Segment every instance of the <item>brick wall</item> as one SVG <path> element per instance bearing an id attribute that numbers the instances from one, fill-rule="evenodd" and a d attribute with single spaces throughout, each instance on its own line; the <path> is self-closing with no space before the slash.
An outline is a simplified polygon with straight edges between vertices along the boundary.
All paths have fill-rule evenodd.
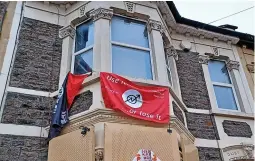
<path id="1" fill-rule="evenodd" d="M 18 40 L 18 45 L 13 67 L 11 74 L 10 81 L 10 86 L 44 91 L 55 91 L 58 89 L 58 85 L 60 68 L 61 60 L 62 44 L 62 40 L 58 36 L 58 31 L 60 27 L 56 25 L 47 23 L 32 19 L 26 18 L 24 17 L 21 27 Z"/>
<path id="2" fill-rule="evenodd" d="M 172 102 L 173 106 L 173 109 L 174 113 L 179 120 L 185 125 L 184 121 L 184 117 L 182 112 L 175 102 Z"/>
<path id="3" fill-rule="evenodd" d="M 223 161 L 221 157 L 220 150 L 221 149 L 215 148 L 200 147 L 196 147 L 198 148 L 199 156 L 199 160 L 202 161 Z"/>
<path id="4" fill-rule="evenodd" d="M 69 114 L 70 116 L 76 114 L 77 114 L 84 111 L 88 110 L 92 104 L 93 98 L 93 93 L 91 91 L 87 91 L 77 96 L 76 97 L 73 104 L 71 109 L 70 110 L 70 114 Z"/>
<path id="5" fill-rule="evenodd" d="M 207 114 L 203 114 L 191 113 L 186 112 L 186 117 L 187 125 L 189 130 L 196 138 L 209 139 L 213 140 L 217 138 L 219 138 L 216 125 L 215 126 L 215 122 L 214 117 Z"/>
<path id="6" fill-rule="evenodd" d="M 228 120 L 224 120 L 222 124 L 223 125 L 224 131 L 228 136 L 237 137 L 246 137 L 251 138 L 252 134 L 251 127 L 245 122 L 232 121 Z"/>
<path id="7" fill-rule="evenodd" d="M 5 135 L 0 134 L 0 161 L 47 161 L 47 158 L 48 146 L 45 138 L 27 136 L 23 136 Z"/>
<path id="8" fill-rule="evenodd" d="M 4 123 L 9 123 L 23 125 L 47 126 L 49 123 L 51 115 L 50 114 L 53 107 L 55 103 L 54 99 L 49 97 L 46 97 L 31 95 L 17 93 L 9 92 L 7 94 L 6 100 L 3 111 L 3 116 L 1 122 Z"/>
<path id="9" fill-rule="evenodd" d="M 210 109 L 211 107 L 205 80 L 201 64 L 199 64 L 198 59 L 198 53 L 197 53 L 178 51 L 179 57 L 178 61 L 176 61 L 177 69 L 180 85 L 182 98 L 184 103 L 185 103 L 188 108 L 203 109 Z"/>

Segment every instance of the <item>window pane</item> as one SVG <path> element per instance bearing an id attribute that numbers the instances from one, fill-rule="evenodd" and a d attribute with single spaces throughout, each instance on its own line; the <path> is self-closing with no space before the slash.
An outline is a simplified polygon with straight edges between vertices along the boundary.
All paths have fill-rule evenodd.
<path id="1" fill-rule="evenodd" d="M 90 22 L 79 25 L 76 29 L 76 33 L 75 48 L 75 52 L 76 52 L 87 47 L 92 45 L 94 42 L 94 25 L 91 20 Z"/>
<path id="2" fill-rule="evenodd" d="M 170 84 L 172 85 L 172 79 L 170 65 L 170 61 L 167 55 L 165 53 L 165 57 L 167 69 L 168 79 Z"/>
<path id="3" fill-rule="evenodd" d="M 139 50 L 113 45 L 112 48 L 112 71 L 117 74 L 138 78 L 152 79 L 151 64 L 150 59 L 150 55 L 149 51 L 145 51 Z"/>
<path id="4" fill-rule="evenodd" d="M 93 67 L 93 49 L 91 49 L 83 53 L 76 56 L 75 56 L 74 73 L 75 74 L 84 74 L 88 72 L 91 72 Z"/>
<path id="5" fill-rule="evenodd" d="M 145 23 L 143 23 L 136 21 L 124 18 L 118 17 L 113 17 L 111 25 L 111 31 L 112 41 L 114 41 L 127 44 L 139 46 L 147 48 L 149 48 L 148 37 Z"/>
<path id="6" fill-rule="evenodd" d="M 230 87 L 228 87 L 213 85 L 217 101 L 218 107 L 224 109 L 228 109 L 237 110 L 237 107 L 233 92 L 232 88 Z"/>
<path id="7" fill-rule="evenodd" d="M 209 69 L 210 76 L 212 81 L 214 82 L 218 82 L 231 84 L 230 78 L 229 77 L 228 70 L 227 70 L 225 62 L 221 61 L 217 61 L 211 60 L 208 65 Z"/>

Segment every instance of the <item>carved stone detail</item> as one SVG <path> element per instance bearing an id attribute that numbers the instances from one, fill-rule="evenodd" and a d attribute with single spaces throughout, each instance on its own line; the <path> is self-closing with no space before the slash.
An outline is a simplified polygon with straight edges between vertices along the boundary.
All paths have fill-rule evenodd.
<path id="1" fill-rule="evenodd" d="M 209 60 L 210 60 L 209 56 L 201 55 L 199 55 L 198 59 L 200 64 L 208 64 Z"/>
<path id="2" fill-rule="evenodd" d="M 113 10 L 101 8 L 99 8 L 95 10 L 90 13 L 91 18 L 92 16 L 93 21 L 95 21 L 102 18 L 104 19 L 108 19 L 110 20 L 112 18 L 113 14 Z"/>
<path id="3" fill-rule="evenodd" d="M 162 34 L 164 31 L 163 27 L 160 21 L 157 21 L 149 19 L 147 27 L 148 27 L 148 31 L 151 32 L 152 30 L 156 30 L 160 32 Z"/>
<path id="4" fill-rule="evenodd" d="M 239 62 L 235 61 L 229 60 L 226 65 L 229 71 L 230 70 L 231 71 L 233 69 L 239 70 L 239 66 L 240 66 Z"/>
<path id="5" fill-rule="evenodd" d="M 212 47 L 213 55 L 213 56 L 217 56 L 216 57 L 220 55 L 219 49 L 216 47 Z"/>
<path id="6" fill-rule="evenodd" d="M 103 148 L 99 148 L 95 150 L 95 161 L 103 161 L 104 157 L 104 155 Z"/>
<path id="7" fill-rule="evenodd" d="M 86 16 L 85 9 L 86 9 L 86 5 L 84 5 L 80 7 L 79 10 L 79 17 L 81 17 Z"/>
<path id="8" fill-rule="evenodd" d="M 241 144 L 243 149 L 247 156 L 247 159 L 254 159 L 254 155 L 253 157 L 254 151 L 254 145 L 250 144 L 245 144 L 243 143 Z"/>
<path id="9" fill-rule="evenodd" d="M 247 64 L 246 66 L 248 70 L 250 73 L 254 73 L 254 64 Z"/>
<path id="10" fill-rule="evenodd" d="M 124 2 L 127 12 L 134 13 L 135 11 L 135 4 L 131 2 Z"/>
<path id="11" fill-rule="evenodd" d="M 73 39 L 75 35 L 75 30 L 71 25 L 67 25 L 69 26 L 64 27 L 59 30 L 59 37 L 62 39 L 68 36 L 72 37 Z"/>
<path id="12" fill-rule="evenodd" d="M 166 57 L 170 57 L 173 56 L 175 60 L 178 60 L 178 54 L 174 47 L 175 46 L 170 45 L 168 46 L 166 46 L 165 49 L 165 54 L 168 56 Z"/>

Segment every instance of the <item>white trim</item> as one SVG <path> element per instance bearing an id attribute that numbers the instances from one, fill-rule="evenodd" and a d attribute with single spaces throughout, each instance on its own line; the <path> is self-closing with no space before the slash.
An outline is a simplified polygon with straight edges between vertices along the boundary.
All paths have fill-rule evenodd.
<path id="1" fill-rule="evenodd" d="M 91 45 L 89 46 L 74 53 L 72 54 L 75 56 L 83 53 L 93 48 L 93 45 Z"/>
<path id="2" fill-rule="evenodd" d="M 228 76 L 230 80 L 230 83 L 226 83 L 216 82 L 212 81 L 211 78 L 209 70 L 209 66 L 207 64 L 208 72 L 210 81 L 209 85 L 212 87 L 210 88 L 213 92 L 214 96 L 216 102 L 215 103 L 217 108 L 223 110 L 234 111 L 238 111 L 240 112 L 241 110 L 238 98 L 236 93 L 236 89 L 233 84 L 233 78 L 231 77 L 231 73 L 229 72 L 232 72 L 227 69 L 227 66 L 226 69 L 228 73 Z M 237 108 L 238 109 L 229 109 L 219 108 L 217 100 L 215 90 L 214 92 L 214 87 L 213 87 L 214 85 L 219 86 L 232 88 L 232 90 L 234 97 Z M 215 61 L 220 61 L 224 63 L 225 65 L 226 66 L 226 62 L 225 60 L 217 59 L 212 59 Z"/>
<path id="3" fill-rule="evenodd" d="M 199 109 L 187 108 L 187 111 L 193 113 L 206 114 L 210 114 L 210 110 Z"/>
<path id="4" fill-rule="evenodd" d="M 212 109 L 211 112 L 213 114 L 216 116 L 224 116 L 230 118 L 230 116 L 233 120 L 234 116 L 236 118 L 241 118 L 250 119 L 254 120 L 254 115 L 251 113 L 247 113 L 239 111 L 230 110 L 216 109 Z"/>
<path id="5" fill-rule="evenodd" d="M 44 129 L 46 128 L 35 126 L 20 125 L 12 124 L 6 124 L 0 123 L 0 134 L 10 135 L 23 136 L 29 136 L 38 137 L 42 137 L 46 138 L 48 134 L 48 132 Z"/>
<path id="6" fill-rule="evenodd" d="M 5 100 L 5 96 L 6 98 L 5 92 L 7 84 L 8 78 L 10 77 L 9 74 L 11 70 L 11 64 L 13 63 L 13 59 L 15 55 L 15 50 L 16 46 L 17 36 L 19 33 L 20 26 L 20 22 L 22 18 L 22 7 L 23 3 L 22 1 L 18 1 L 16 5 L 15 12 L 13 17 L 11 29 L 8 43 L 6 48 L 6 52 L 5 54 L 1 72 L 0 73 L 0 119 L 1 121 Z"/>
<path id="7" fill-rule="evenodd" d="M 205 147 L 218 148 L 217 141 L 218 140 L 213 140 L 205 139 L 195 138 L 195 142 L 194 143 L 196 147 Z"/>
<path id="8" fill-rule="evenodd" d="M 124 47 L 135 49 L 140 50 L 149 51 L 150 53 L 151 49 L 150 48 L 146 48 L 138 46 L 128 44 L 124 43 L 117 42 L 115 41 L 111 41 L 112 44 L 115 45 L 119 46 Z"/>
<path id="9" fill-rule="evenodd" d="M 27 89 L 14 87 L 7 87 L 7 91 L 10 92 L 12 92 L 26 94 L 40 96 L 50 97 L 50 92 L 40 91 Z"/>
<path id="10" fill-rule="evenodd" d="M 212 80 L 212 84 L 218 86 L 226 87 L 230 87 L 233 88 L 233 84 L 223 83 L 217 82 L 213 82 Z"/>

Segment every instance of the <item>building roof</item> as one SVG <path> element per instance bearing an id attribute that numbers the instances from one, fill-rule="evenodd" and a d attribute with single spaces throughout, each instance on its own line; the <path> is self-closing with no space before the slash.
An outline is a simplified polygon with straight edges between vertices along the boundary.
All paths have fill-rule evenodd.
<path id="1" fill-rule="evenodd" d="M 197 21 L 185 18 L 180 15 L 173 1 L 167 1 L 168 6 L 172 13 L 177 23 L 183 24 L 197 28 L 206 30 L 222 34 L 232 36 L 237 37 L 240 39 L 238 43 L 237 44 L 241 46 L 245 44 L 247 48 L 250 48 L 254 50 L 254 35 L 249 34 L 236 31 L 227 29 L 224 28 L 211 25 Z"/>

